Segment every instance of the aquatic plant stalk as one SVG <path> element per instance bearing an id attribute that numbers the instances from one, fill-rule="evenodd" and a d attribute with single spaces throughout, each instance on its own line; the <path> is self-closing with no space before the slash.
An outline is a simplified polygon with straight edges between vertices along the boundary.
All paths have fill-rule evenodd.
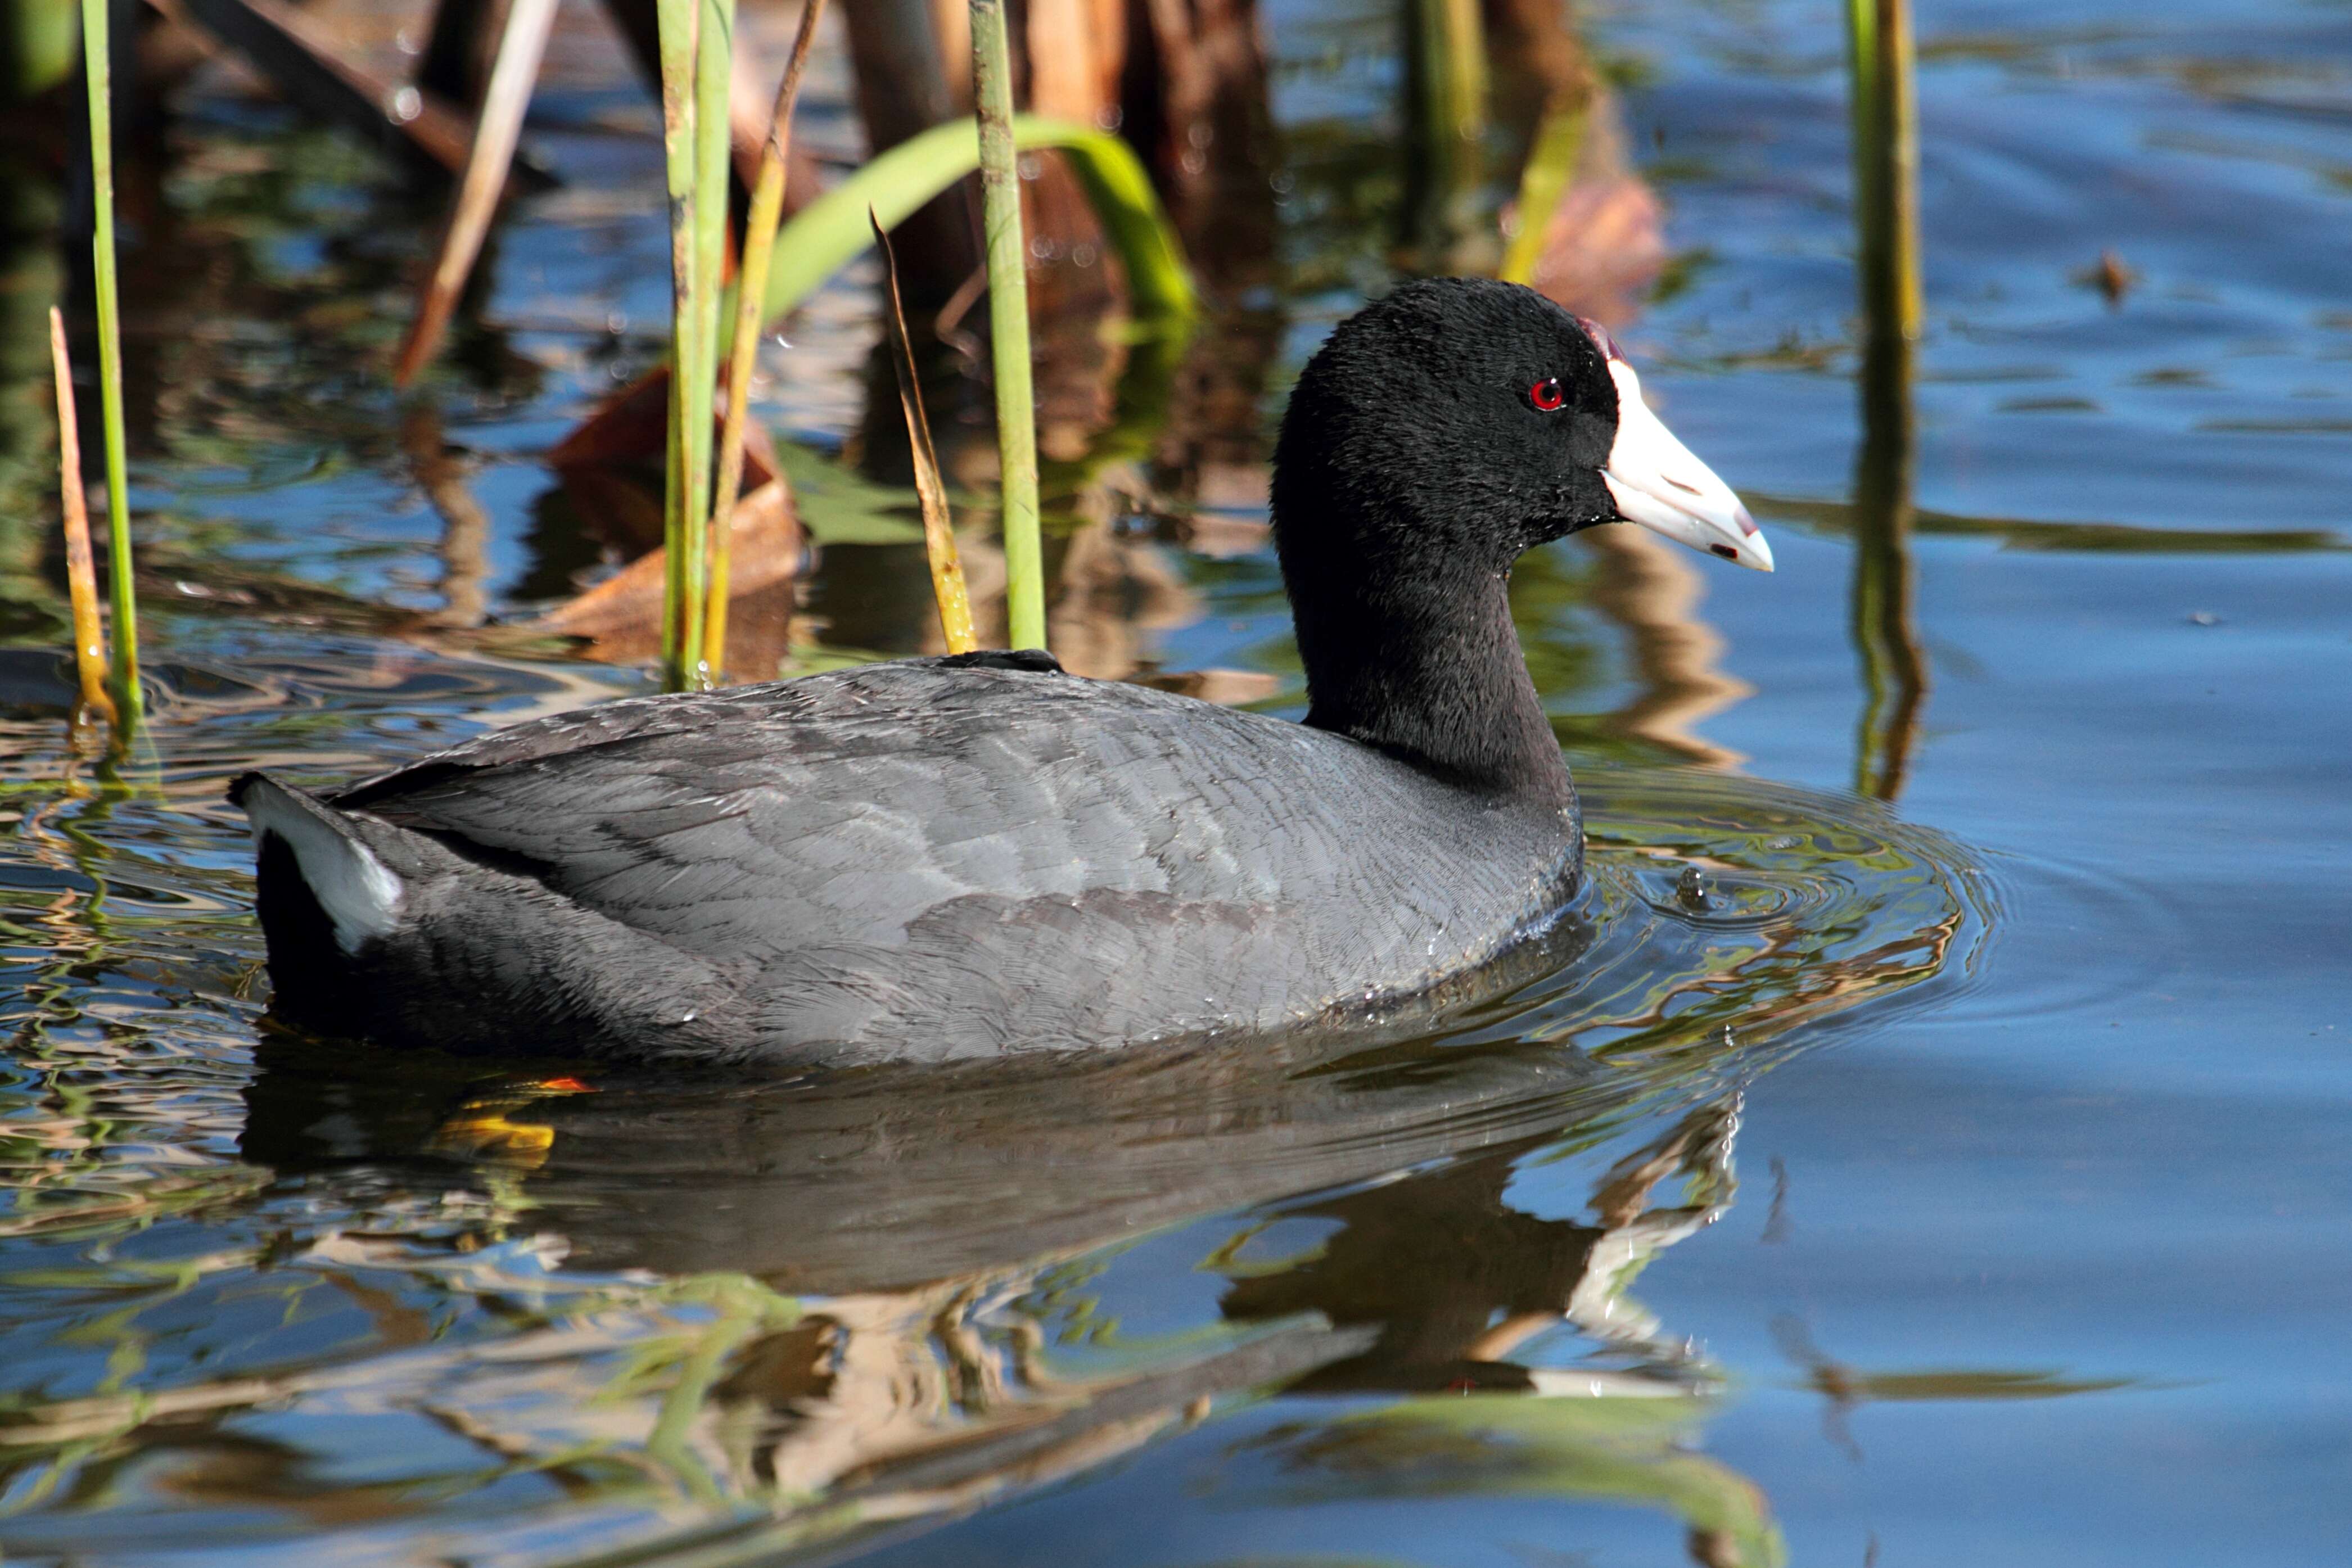
<path id="1" fill-rule="evenodd" d="M 805 0 L 795 40 L 778 91 L 746 222 L 743 251 L 737 284 L 732 344 L 729 360 L 728 395 L 709 531 L 707 601 L 704 620 L 706 661 L 714 682 L 723 677 L 730 588 L 731 527 L 741 478 L 750 389 L 762 324 L 762 308 L 784 193 L 793 108 L 825 0 Z"/>
<path id="2" fill-rule="evenodd" d="M 82 0 L 83 47 L 88 93 L 92 180 L 94 290 L 98 315 L 102 434 L 107 481 L 110 626 L 109 685 L 118 729 L 134 728 L 142 716 L 133 568 L 128 513 L 127 464 L 113 209 L 110 46 L 108 0 Z"/>
<path id="3" fill-rule="evenodd" d="M 734 0 L 702 0 L 696 58 L 695 159 L 693 259 L 696 271 L 696 308 L 690 320 L 697 372 L 688 388 L 690 440 L 684 525 L 692 546 L 688 575 L 689 642 L 679 661 L 683 685 L 699 689 L 711 685 L 711 653 L 704 612 L 708 591 L 709 517 L 713 505 L 714 412 L 724 275 L 730 212 L 730 110 L 733 78 Z"/>
<path id="4" fill-rule="evenodd" d="M 669 690 L 700 685 L 706 677 L 704 622 L 719 280 L 724 251 L 727 197 L 727 107 L 733 9 L 728 0 L 657 0 L 666 168 L 670 202 L 673 316 L 667 476 L 665 509 L 664 680 Z"/>
<path id="5" fill-rule="evenodd" d="M 699 0 L 656 0 L 666 177 L 668 194 L 672 284 L 672 345 L 665 490 L 665 583 L 662 637 L 665 685 L 682 690 L 688 671 L 698 657 L 699 628 L 688 622 L 701 609 L 691 576 L 689 530 L 688 495 L 693 427 L 688 414 L 692 372 L 689 323 L 697 305 L 693 260 L 695 157 L 695 68 L 700 10 Z M 695 538 L 691 550 L 699 551 L 700 538 Z"/>
<path id="6" fill-rule="evenodd" d="M 1478 0 L 1411 0 L 1406 9 L 1405 88 L 1408 138 L 1404 224 L 1406 240 L 1426 252 L 1425 264 L 1439 271 L 1470 270 L 1471 258 L 1460 254 L 1473 231 L 1472 213 L 1483 185 L 1483 154 L 1487 124 L 1488 73 L 1484 27 Z"/>
<path id="7" fill-rule="evenodd" d="M 890 347 L 909 444 L 916 486 L 923 520 L 924 537 L 946 648 L 952 654 L 973 652 L 978 646 L 970 608 L 969 594 L 951 524 L 943 482 L 921 397 L 919 376 L 913 356 L 901 300 L 895 254 L 877 216 L 868 213 L 874 238 L 884 261 Z"/>
<path id="8" fill-rule="evenodd" d="M 532 89 L 555 15 L 556 0 L 514 0 L 508 13 L 468 157 L 433 267 L 421 292 L 417 311 L 398 355 L 393 378 L 395 385 L 405 386 L 438 350 L 456 304 L 474 267 L 507 181 Z"/>
<path id="9" fill-rule="evenodd" d="M 105 637 L 99 607 L 82 474 L 77 415 L 63 318 L 58 308 L 49 308 L 50 344 L 57 394 L 60 488 L 75 657 L 81 701 L 86 708 L 111 724 L 115 708 L 107 692 Z"/>
<path id="10" fill-rule="evenodd" d="M 1425 100 L 1427 126 L 1438 135 L 1458 144 L 1474 143 L 1485 135 L 1487 76 L 1483 23 L 1476 0 L 1415 0 L 1412 13 L 1422 67 L 1417 89 Z"/>
<path id="11" fill-rule="evenodd" d="M 11 5 L 0 10 L 0 109 L 14 109 L 31 100 L 68 79 L 77 61 L 76 17 L 72 7 L 60 0 L 12 0 Z"/>
<path id="12" fill-rule="evenodd" d="M 1869 328 L 1916 340 L 1925 319 L 1918 230 L 1915 47 L 1908 0 L 1848 0 L 1848 33 L 1854 191 L 1862 302 Z"/>
<path id="13" fill-rule="evenodd" d="M 971 0 L 975 110 L 978 127 L 1001 473 L 1002 528 L 1006 565 L 1009 643 L 1015 648 L 1045 648 L 1045 621 L 1026 272 L 1027 246 L 1024 236 L 1013 118 L 1009 46 L 1003 0 Z"/>

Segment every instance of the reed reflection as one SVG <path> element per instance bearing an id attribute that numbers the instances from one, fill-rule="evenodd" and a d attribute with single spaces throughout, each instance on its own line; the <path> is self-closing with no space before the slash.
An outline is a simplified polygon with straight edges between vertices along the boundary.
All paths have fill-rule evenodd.
<path id="1" fill-rule="evenodd" d="M 1858 728 L 1855 781 L 1857 792 L 1889 800 L 1900 795 L 1929 685 L 1927 663 L 1916 629 L 1911 545 L 1916 444 L 1912 390 L 1916 351 L 1924 317 L 1918 212 L 1915 54 L 1908 0 L 1849 0 L 1849 30 L 1857 271 L 1864 335 L 1858 385 L 1863 430 L 1853 484 L 1855 549 L 1850 621 L 1861 664 L 1865 695 Z"/>

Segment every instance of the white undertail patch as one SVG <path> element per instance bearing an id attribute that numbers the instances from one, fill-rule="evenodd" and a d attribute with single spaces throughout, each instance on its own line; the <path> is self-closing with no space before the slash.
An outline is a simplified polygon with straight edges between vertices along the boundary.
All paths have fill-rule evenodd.
<path id="1" fill-rule="evenodd" d="M 257 856 L 265 834 L 276 834 L 293 852 L 302 880 L 331 919 L 338 946 L 347 954 L 354 954 L 366 940 L 389 935 L 397 926 L 404 883 L 362 844 L 336 831 L 300 802 L 262 779 L 247 790 L 242 800 L 251 823 Z"/>

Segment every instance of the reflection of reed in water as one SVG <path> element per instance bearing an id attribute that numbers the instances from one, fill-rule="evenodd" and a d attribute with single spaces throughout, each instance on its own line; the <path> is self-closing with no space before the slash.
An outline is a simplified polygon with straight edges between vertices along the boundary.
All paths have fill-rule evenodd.
<path id="1" fill-rule="evenodd" d="M 1864 435 L 1857 458 L 1853 492 L 1855 555 L 1851 606 L 1853 634 L 1861 658 L 1865 693 L 1857 737 L 1856 790 L 1878 799 L 1893 800 L 1902 790 L 1928 686 L 1928 666 L 1915 627 L 1912 487 L 1916 459 L 1910 384 L 1914 346 L 1906 338 L 1873 330 L 1866 340 L 1862 377 Z"/>
<path id="2" fill-rule="evenodd" d="M 1593 605 L 1627 632 L 1631 664 L 1643 690 L 1612 716 L 1618 727 L 1706 764 L 1727 767 L 1745 760 L 1741 754 L 1704 739 L 1696 731 L 1704 721 L 1752 694 L 1753 687 L 1717 668 L 1727 644 L 1719 632 L 1696 611 L 1705 591 L 1697 574 L 1663 542 L 1630 526 L 1591 529 L 1587 536 L 1601 563 L 1592 597 Z"/>
<path id="3" fill-rule="evenodd" d="M 444 524 L 439 550 L 444 572 L 439 585 L 444 607 L 429 620 L 432 625 L 462 629 L 481 626 L 487 619 L 488 517 L 467 485 L 464 466 L 445 441 L 438 408 L 420 401 L 404 410 L 398 434 L 415 479 Z"/>
<path id="4" fill-rule="evenodd" d="M 1915 351 L 1924 316 L 1918 221 L 1917 154 L 1913 37 L 1907 0 L 1848 0 L 1858 282 L 1865 332 L 1858 390 L 1864 430 L 1854 481 L 1855 557 L 1851 620 L 1866 689 L 1857 743 L 1856 789 L 1891 800 L 1902 789 L 1928 685 L 1926 659 L 1915 628 L 1910 549 L 1916 436 L 1911 392 Z"/>
<path id="5" fill-rule="evenodd" d="M 1770 1330 L 1782 1356 L 1805 1373 L 1802 1385 L 1822 1397 L 1822 1436 L 1858 1465 L 1864 1454 L 1851 1427 L 1852 1417 L 1867 1404 L 1937 1401 L 2006 1401 L 2054 1398 L 2108 1392 L 2138 1385 L 2142 1379 L 2110 1377 L 2070 1377 L 2048 1370 L 1940 1368 L 1919 1371 L 1867 1373 L 1834 1359 L 1820 1349 L 1802 1318 L 1785 1312 L 1773 1320 Z"/>

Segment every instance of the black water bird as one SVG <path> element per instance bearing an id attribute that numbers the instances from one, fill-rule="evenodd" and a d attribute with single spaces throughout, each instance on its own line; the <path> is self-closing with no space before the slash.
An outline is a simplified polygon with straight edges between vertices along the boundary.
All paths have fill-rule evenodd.
<path id="1" fill-rule="evenodd" d="M 1596 524 L 1628 519 L 1747 566 L 1770 570 L 1769 549 L 1730 490 L 1658 423 L 1607 332 L 1516 285 L 1450 278 L 1408 284 L 1339 326 L 1300 374 L 1274 457 L 1273 527 L 1311 698 L 1304 725 L 1064 673 L 1042 653 L 908 660 L 709 694 L 632 699 L 516 726 L 322 798 L 255 773 L 232 785 L 257 838 L 259 911 L 279 1013 L 302 1025 L 393 1043 L 641 1060 L 809 1061 L 951 1058 L 1282 1030 L 1378 1010 L 1474 976 L 1555 922 L 1579 886 L 1583 846 L 1576 793 L 1518 648 L 1506 595 L 1510 567 L 1525 549 Z"/>

